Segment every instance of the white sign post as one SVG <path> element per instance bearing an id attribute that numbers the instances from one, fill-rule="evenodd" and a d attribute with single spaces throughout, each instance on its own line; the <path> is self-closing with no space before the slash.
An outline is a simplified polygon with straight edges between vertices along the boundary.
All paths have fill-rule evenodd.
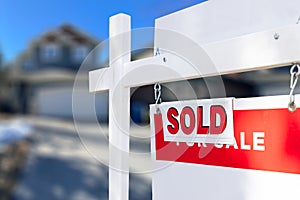
<path id="1" fill-rule="evenodd" d="M 248 19 L 248 15 L 234 16 L 239 9 L 224 11 L 222 1 L 212 1 L 202 7 L 197 6 L 174 15 L 158 21 L 159 28 L 166 28 L 170 30 L 181 30 L 180 26 L 188 26 L 188 28 L 182 28 L 181 34 L 189 30 L 189 38 L 197 39 L 198 47 L 196 47 L 192 39 L 183 41 L 175 40 L 171 35 L 167 38 L 163 38 L 156 32 L 155 45 L 160 48 L 171 50 L 175 50 L 172 46 L 175 42 L 177 47 L 188 48 L 192 51 L 197 52 L 197 57 L 186 55 L 179 56 L 165 52 L 158 56 L 130 62 L 130 17 L 122 14 L 111 17 L 110 22 L 110 67 L 89 72 L 89 78 L 90 93 L 109 90 L 109 140 L 110 144 L 109 153 L 109 200 L 128 199 L 129 183 L 129 168 L 128 164 L 129 148 L 130 92 L 130 87 L 134 87 L 156 83 L 169 82 L 216 75 L 270 68 L 292 64 L 300 61 L 300 25 L 296 24 L 295 10 L 286 14 L 289 18 L 282 22 L 273 20 L 271 26 L 255 26 L 261 22 L 259 19 L 249 26 L 243 21 L 243 26 L 247 27 L 247 32 L 239 27 L 242 20 Z M 202 22 L 208 23 L 196 16 L 200 13 L 203 16 L 221 11 L 226 12 L 230 17 L 221 17 L 213 21 L 220 23 L 222 27 L 210 26 L 218 29 L 218 35 L 223 37 L 214 37 L 208 34 L 207 38 L 199 37 L 199 30 L 203 36 L 206 29 L 200 26 Z M 189 27 L 191 23 L 179 23 L 175 18 L 185 15 L 185 21 L 200 20 L 198 24 Z M 263 6 L 260 14 L 277 16 L 277 10 L 265 12 L 265 7 L 271 6 Z M 261 1 L 248 1 L 259 8 Z M 298 1 L 292 1 L 291 8 L 297 8 Z M 281 11 L 284 4 L 289 5 L 283 1 L 276 8 L 280 7 Z M 214 4 L 219 4 L 219 11 L 214 10 Z M 291 18 L 295 18 L 295 23 L 287 23 Z M 276 32 L 280 35 L 279 39 L 273 37 Z M 267 2 L 271 4 L 274 1 L 268 0 Z M 248 9 L 251 14 L 254 9 Z M 233 29 L 228 29 L 228 24 Z M 236 3 L 240 2 L 231 0 Z"/>
<path id="2" fill-rule="evenodd" d="M 113 200 L 128 199 L 129 191 L 129 139 L 130 113 L 129 109 L 130 105 L 130 88 L 119 86 L 120 80 L 122 78 L 124 71 L 123 64 L 130 62 L 130 41 L 131 43 L 130 31 L 131 27 L 130 22 L 130 16 L 124 14 L 120 14 L 110 18 L 110 43 L 109 60 L 110 68 L 99 71 L 90 73 L 90 88 L 93 88 L 96 82 L 97 87 L 97 91 L 104 91 L 109 89 L 109 199 Z"/>

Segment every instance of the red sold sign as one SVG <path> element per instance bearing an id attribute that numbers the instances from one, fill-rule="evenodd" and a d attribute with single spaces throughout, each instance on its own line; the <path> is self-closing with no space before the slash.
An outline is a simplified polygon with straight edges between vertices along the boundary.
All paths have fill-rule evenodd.
<path id="1" fill-rule="evenodd" d="M 180 115 L 177 108 L 172 107 L 168 109 L 167 114 L 167 119 L 170 124 L 166 126 L 168 130 L 171 134 L 177 134 L 180 129 L 180 124 L 183 133 L 187 135 L 191 134 L 196 127 L 196 134 L 222 134 L 226 128 L 227 124 L 227 115 L 225 110 L 223 106 L 219 105 L 210 106 L 210 126 L 203 126 L 203 106 L 198 106 L 195 112 L 190 106 L 186 106 L 182 109 Z M 186 123 L 186 116 L 189 120 L 189 124 Z M 217 125 L 217 116 L 219 116 L 219 122 Z M 197 115 L 197 121 L 195 120 Z M 177 118 L 175 117 L 179 117 L 179 121 Z"/>
<path id="2" fill-rule="evenodd" d="M 164 103 L 158 107 L 161 111 L 164 133 L 164 141 L 181 142 L 196 142 L 211 143 L 232 144 L 234 143 L 233 124 L 233 98 L 223 98 L 221 99 L 211 99 L 191 101 L 184 101 Z"/>
<path id="3" fill-rule="evenodd" d="M 300 108 L 293 113 L 289 112 L 287 108 L 281 108 L 279 109 L 234 110 L 233 115 L 234 133 L 235 143 L 231 145 L 221 144 L 188 143 L 184 142 L 173 142 L 165 141 L 164 136 L 165 132 L 162 115 L 154 114 L 155 143 L 156 155 L 156 160 L 160 160 L 209 165 L 237 168 L 283 172 L 300 174 Z M 174 123 L 171 123 L 175 128 Z M 188 133 L 189 130 L 184 131 Z"/>

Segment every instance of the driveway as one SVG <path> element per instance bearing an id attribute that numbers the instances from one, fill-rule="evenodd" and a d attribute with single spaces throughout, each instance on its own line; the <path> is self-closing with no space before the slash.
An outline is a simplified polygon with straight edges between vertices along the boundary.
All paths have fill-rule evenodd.
<path id="1" fill-rule="evenodd" d="M 33 143 L 25 166 L 19 181 L 15 189 L 12 200 L 93 200 L 108 199 L 108 167 L 104 164 L 108 162 L 108 152 L 107 129 L 104 125 L 101 135 L 96 125 L 83 123 L 81 127 L 84 127 L 81 132 L 81 140 L 76 132 L 72 122 L 59 120 L 32 118 L 24 119 L 34 126 Z M 151 199 L 151 174 L 142 174 L 130 173 L 130 199 L 142 199 L 144 200 Z M 141 172 L 151 167 L 151 163 L 150 156 L 141 156 L 131 159 L 135 165 L 130 169 Z M 136 152 L 145 152 L 150 151 L 150 145 L 149 140 L 139 140 L 135 137 L 131 142 L 131 148 Z M 102 161 L 100 162 L 98 157 L 93 155 L 98 151 Z M 148 134 L 147 128 L 143 131 L 143 134 Z"/>

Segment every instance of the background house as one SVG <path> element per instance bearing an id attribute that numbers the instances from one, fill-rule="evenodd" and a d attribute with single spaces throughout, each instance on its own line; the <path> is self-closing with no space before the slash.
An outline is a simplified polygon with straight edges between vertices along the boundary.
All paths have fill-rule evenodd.
<path id="1" fill-rule="evenodd" d="M 11 64 L 3 74 L 2 81 L 0 88 L 0 103 L 2 111 L 46 116 L 69 119 L 73 119 L 72 106 L 72 97 L 75 77 L 77 82 L 76 89 L 80 97 L 80 104 L 77 110 L 77 116 L 82 120 L 87 121 L 94 117 L 95 111 L 99 121 L 103 122 L 107 122 L 108 118 L 108 93 L 94 94 L 88 93 L 88 71 L 100 68 L 108 65 L 108 54 L 103 56 L 103 52 L 98 51 L 103 49 L 95 48 L 101 41 L 69 24 L 65 24 L 46 32 L 35 39 L 29 44 L 27 49 L 17 57 L 15 61 Z M 152 56 L 153 49 L 147 49 L 134 52 L 133 59 L 137 59 Z M 95 110 L 89 110 L 86 105 L 95 97 Z M 79 71 L 79 69 L 85 59 L 85 67 Z M 140 118 L 139 114 L 135 117 Z M 138 103 L 132 105 L 141 105 Z"/>
<path id="2" fill-rule="evenodd" d="M 76 71 L 78 70 L 82 62 L 87 56 L 89 53 L 99 42 L 98 40 L 86 34 L 69 24 L 65 24 L 61 26 L 52 30 L 48 31 L 33 41 L 31 43 L 28 48 L 24 53 L 20 55 L 16 62 L 15 70 L 21 70 L 27 72 L 36 70 L 59 69 L 69 70 Z M 91 60 L 92 63 L 96 61 Z"/>
<path id="3" fill-rule="evenodd" d="M 2 86 L 5 90 L 6 102 L 9 102 L 10 107 L 9 110 L 26 114 L 33 114 L 65 118 L 72 118 L 72 93 L 75 76 L 83 61 L 90 53 L 88 63 L 93 68 L 97 68 L 101 66 L 96 66 L 96 51 L 90 52 L 99 44 L 98 40 L 81 31 L 69 24 L 65 24 L 43 34 L 30 43 L 28 47 L 22 54 L 18 56 L 15 62 L 8 69 L 5 74 Z M 100 106 L 104 104 L 99 104 L 98 109 L 99 118 L 106 119 L 107 113 L 107 109 Z M 87 71 L 81 75 L 82 87 L 87 87 L 88 77 Z M 107 98 L 103 95 L 99 97 L 105 105 Z M 82 117 L 88 119 L 87 114 L 83 108 Z M 85 98 L 90 97 L 83 97 L 83 103 Z"/>

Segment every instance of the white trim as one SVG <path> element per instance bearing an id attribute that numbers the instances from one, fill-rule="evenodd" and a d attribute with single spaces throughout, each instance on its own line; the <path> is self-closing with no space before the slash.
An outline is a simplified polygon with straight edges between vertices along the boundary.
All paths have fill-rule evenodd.
<path id="1" fill-rule="evenodd" d="M 287 108 L 289 101 L 289 95 L 281 95 L 279 96 L 269 96 L 263 97 L 245 98 L 235 99 L 234 102 L 234 110 L 250 110 L 269 109 L 274 109 Z M 295 101 L 296 105 L 300 106 L 300 95 L 295 95 Z"/>

